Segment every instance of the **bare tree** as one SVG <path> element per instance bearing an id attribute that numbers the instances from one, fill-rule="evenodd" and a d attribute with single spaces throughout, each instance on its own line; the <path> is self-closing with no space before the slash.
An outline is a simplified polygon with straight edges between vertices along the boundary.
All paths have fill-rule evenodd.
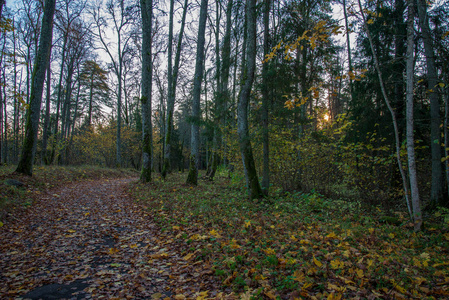
<path id="1" fill-rule="evenodd" d="M 97 9 L 92 12 L 93 17 L 98 30 L 96 34 L 102 46 L 102 48 L 108 55 L 111 61 L 112 68 L 117 78 L 118 89 L 117 92 L 117 128 L 116 151 L 116 165 L 121 167 L 121 121 L 122 115 L 121 111 L 122 101 L 122 93 L 124 61 L 124 56 L 126 52 L 128 44 L 131 40 L 132 36 L 129 32 L 133 20 L 132 16 L 134 7 L 130 6 L 125 7 L 125 1 L 113 0 L 109 0 L 106 5 L 107 18 L 102 15 L 101 6 L 100 4 L 97 5 Z M 108 26 L 110 21 L 116 37 L 114 45 L 107 40 L 105 34 L 105 30 Z M 115 49 L 116 51 L 116 55 L 112 54 Z"/>
<path id="2" fill-rule="evenodd" d="M 189 171 L 187 179 L 187 184 L 197 185 L 198 175 L 199 153 L 199 144 L 200 140 L 199 131 L 200 109 L 200 103 L 202 79 L 203 75 L 204 56 L 205 34 L 208 0 L 201 0 L 199 26 L 197 44 L 196 60 L 194 81 L 192 105 L 191 148 L 189 167 Z"/>
<path id="3" fill-rule="evenodd" d="M 170 5 L 169 35 L 168 44 L 168 83 L 167 108 L 164 145 L 164 162 L 162 170 L 162 177 L 165 178 L 170 167 L 171 145 L 171 139 L 173 128 L 173 116 L 176 93 L 176 89 L 178 78 L 180 61 L 182 48 L 182 44 L 187 12 L 188 10 L 188 0 L 185 0 L 184 4 L 180 30 L 178 35 L 178 39 L 175 57 L 174 65 L 173 67 L 172 58 L 173 30 L 174 0 L 171 0 Z"/>

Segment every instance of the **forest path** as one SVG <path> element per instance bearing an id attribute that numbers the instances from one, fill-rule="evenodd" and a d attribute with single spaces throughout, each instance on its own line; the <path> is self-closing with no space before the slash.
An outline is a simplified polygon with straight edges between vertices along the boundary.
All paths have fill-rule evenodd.
<path id="1" fill-rule="evenodd" d="M 0 228 L 0 299 L 6 299 L 19 297 L 37 299 L 153 299 L 175 298 L 180 299 L 196 297 L 207 284 L 211 271 L 203 268 L 198 264 L 192 264 L 181 255 L 175 243 L 162 235 L 160 229 L 152 223 L 150 216 L 126 194 L 126 185 L 138 179 L 127 178 L 74 183 L 44 195 L 22 214 L 17 215 L 16 220 Z"/>

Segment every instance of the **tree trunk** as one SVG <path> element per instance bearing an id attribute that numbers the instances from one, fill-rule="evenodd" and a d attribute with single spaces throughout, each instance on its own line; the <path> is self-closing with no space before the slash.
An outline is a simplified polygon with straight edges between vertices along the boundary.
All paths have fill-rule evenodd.
<path id="1" fill-rule="evenodd" d="M 197 185 L 198 175 L 199 153 L 199 144 L 200 140 L 199 133 L 200 109 L 200 101 L 203 72 L 204 56 L 205 34 L 208 0 L 201 0 L 200 14 L 198 34 L 197 47 L 195 71 L 192 105 L 191 151 L 190 156 L 189 171 L 186 184 Z"/>
<path id="2" fill-rule="evenodd" d="M 431 204 L 434 206 L 443 205 L 443 187 L 444 183 L 441 162 L 442 155 L 440 137 L 441 139 L 440 120 L 440 111 L 438 78 L 435 63 L 435 57 L 433 43 L 429 25 L 426 0 L 418 0 L 418 9 L 419 21 L 422 32 L 427 68 L 427 73 L 428 91 L 430 102 L 430 111 L 431 119 L 430 123 L 431 131 L 431 159 L 432 165 L 431 188 Z"/>
<path id="3" fill-rule="evenodd" d="M 61 61 L 59 78 L 58 87 L 57 99 L 56 108 L 56 117 L 53 135 L 54 135 L 52 146 L 52 151 L 50 159 L 51 163 L 55 157 L 56 149 L 57 145 L 59 125 L 60 109 L 61 105 L 62 91 L 62 83 L 64 70 L 65 58 L 66 48 L 68 37 L 68 32 L 69 28 L 67 28 L 67 32 L 64 33 L 62 50 Z"/>
<path id="4" fill-rule="evenodd" d="M 2 15 L 3 7 L 5 3 L 5 0 L 0 0 L 0 21 L 2 17 Z"/>
<path id="5" fill-rule="evenodd" d="M 410 204 L 409 193 L 407 178 L 406 174 L 402 166 L 402 160 L 400 154 L 400 148 L 401 142 L 399 136 L 398 128 L 398 124 L 395 112 L 393 108 L 386 92 L 382 74 L 376 52 L 375 53 L 374 44 L 367 23 L 363 10 L 362 5 L 360 0 L 358 0 L 358 4 L 361 16 L 363 20 L 363 24 L 367 35 L 372 53 L 375 66 L 378 76 L 382 94 L 385 102 L 390 112 L 392 119 L 394 129 L 396 156 L 397 161 L 399 170 L 401 175 L 403 187 L 405 195 L 406 202 L 410 216 L 412 217 L 412 213 Z"/>
<path id="6" fill-rule="evenodd" d="M 213 180 L 220 161 L 219 151 L 220 147 L 221 137 L 221 128 L 223 116 L 226 112 L 224 109 L 224 98 L 222 80 L 222 76 L 221 65 L 222 61 L 220 58 L 220 30 L 221 10 L 221 6 L 220 1 L 216 1 L 215 34 L 215 50 L 216 72 L 215 76 L 217 89 L 215 95 L 214 112 L 213 135 L 212 146 L 210 156 L 210 163 L 207 170 L 206 177 L 211 181 Z"/>
<path id="7" fill-rule="evenodd" d="M 168 81 L 167 104 L 166 123 L 165 127 L 166 129 L 164 139 L 164 161 L 161 174 L 163 178 L 165 178 L 170 169 L 171 145 L 171 138 L 173 127 L 173 118 L 174 106 L 176 94 L 176 90 L 180 60 L 182 48 L 182 41 L 185 25 L 188 6 L 188 0 L 185 0 L 180 31 L 178 37 L 178 41 L 175 58 L 174 67 L 172 65 L 172 54 L 173 32 L 173 0 L 170 2 L 170 15 L 169 34 L 168 57 Z"/>
<path id="8" fill-rule="evenodd" d="M 263 129 L 262 133 L 263 149 L 263 167 L 262 190 L 264 195 L 268 196 L 269 192 L 270 180 L 269 157 L 269 127 L 268 129 L 269 121 L 269 91 L 268 82 L 269 84 L 268 72 L 269 62 L 266 62 L 263 64 L 262 75 L 263 82 L 262 87 L 262 125 Z M 264 42 L 263 40 L 264 57 L 270 53 L 269 36 L 269 24 L 270 4 L 270 0 L 265 0 L 264 7 L 263 21 L 264 25 Z"/>
<path id="9" fill-rule="evenodd" d="M 346 0 L 343 0 L 343 8 L 345 24 L 346 34 L 347 51 L 348 59 L 349 72 L 353 72 L 352 61 L 351 53 L 350 38 L 350 31 L 349 26 L 347 13 Z M 349 81 L 351 100 L 353 100 L 354 96 L 354 91 L 352 78 L 350 76 Z"/>
<path id="10" fill-rule="evenodd" d="M 17 167 L 16 172 L 31 176 L 34 158 L 36 149 L 39 120 L 45 73 L 49 62 L 51 50 L 53 26 L 53 18 L 55 10 L 55 0 L 46 0 L 45 2 L 44 13 L 40 38 L 38 54 L 35 60 L 35 66 L 33 71 L 30 101 L 30 107 L 27 111 L 26 118 L 26 128 L 25 139 L 23 145 L 21 158 Z"/>
<path id="11" fill-rule="evenodd" d="M 49 162 L 47 156 L 48 131 L 50 122 L 50 116 L 51 94 L 51 61 L 49 60 L 48 68 L 47 68 L 46 97 L 46 103 L 45 116 L 42 141 L 42 148 L 41 161 L 46 164 L 50 163 Z"/>
<path id="12" fill-rule="evenodd" d="M 242 81 L 242 85 L 239 97 L 237 115 L 239 142 L 248 189 L 250 199 L 257 199 L 262 197 L 262 191 L 258 179 L 254 161 L 252 148 L 249 134 L 248 117 L 248 109 L 250 97 L 256 66 L 256 45 L 257 29 L 255 0 L 247 0 L 246 3 L 247 33 L 247 43 L 246 50 L 247 52 Z"/>
<path id="13" fill-rule="evenodd" d="M 151 151 L 152 129 L 151 119 L 152 87 L 152 19 L 153 15 L 152 10 L 153 4 L 153 0 L 140 0 L 142 20 L 142 31 L 143 35 L 142 40 L 142 80 L 141 84 L 142 94 L 141 98 L 142 106 L 142 161 L 143 159 L 140 180 L 144 183 L 151 182 L 151 159 L 152 155 Z"/>
<path id="14" fill-rule="evenodd" d="M 414 140 L 414 111 L 413 109 L 414 105 L 413 101 L 414 65 L 414 0 L 407 0 L 408 4 L 407 36 L 406 68 L 406 76 L 407 80 L 406 91 L 406 123 L 407 145 L 407 149 L 409 172 L 412 205 L 414 226 L 415 231 L 421 231 L 422 218 L 416 167 Z"/>

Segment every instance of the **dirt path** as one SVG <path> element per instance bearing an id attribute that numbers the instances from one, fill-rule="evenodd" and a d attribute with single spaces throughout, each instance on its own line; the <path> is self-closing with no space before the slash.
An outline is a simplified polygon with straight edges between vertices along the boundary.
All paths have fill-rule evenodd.
<path id="1" fill-rule="evenodd" d="M 0 228 L 0 298 L 5 299 L 18 297 L 36 299 L 133 299 L 195 298 L 204 294 L 210 280 L 210 267 L 194 263 L 181 255 L 173 241 L 165 238 L 140 206 L 136 205 L 124 192 L 125 185 L 134 179 L 115 179 L 77 183 L 45 195 L 23 214 L 18 216 L 16 220 Z M 208 293 L 208 297 L 215 297 L 217 292 Z"/>

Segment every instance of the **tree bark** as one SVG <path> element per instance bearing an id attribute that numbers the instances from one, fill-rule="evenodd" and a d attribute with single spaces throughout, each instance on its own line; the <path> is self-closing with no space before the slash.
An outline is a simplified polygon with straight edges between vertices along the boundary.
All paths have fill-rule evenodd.
<path id="1" fill-rule="evenodd" d="M 5 0 L 0 0 L 0 21 L 2 17 L 2 15 L 3 7 L 5 3 Z"/>
<path id="2" fill-rule="evenodd" d="M 406 88 L 406 123 L 407 145 L 408 164 L 409 170 L 410 185 L 413 214 L 414 227 L 415 231 L 420 231 L 422 224 L 422 218 L 420 201 L 416 168 L 415 150 L 414 141 L 414 112 L 413 93 L 414 79 L 413 81 L 414 73 L 414 0 L 407 0 L 408 4 L 407 36 L 406 65 L 406 77 L 407 81 Z"/>
<path id="3" fill-rule="evenodd" d="M 441 148 L 440 111 L 438 77 L 435 62 L 434 46 L 433 45 L 428 18 L 426 1 L 422 0 L 418 0 L 418 9 L 419 21 L 422 32 L 427 68 L 427 73 L 428 93 L 430 101 L 430 111 L 431 119 L 430 123 L 431 131 L 431 159 L 432 165 L 431 188 L 431 204 L 434 206 L 439 205 L 443 205 L 443 183 L 444 185 L 441 163 L 442 153 Z"/>
<path id="4" fill-rule="evenodd" d="M 142 20 L 142 30 L 143 34 L 142 41 L 142 76 L 141 82 L 142 96 L 141 95 L 142 108 L 142 167 L 140 179 L 143 183 L 151 182 L 151 161 L 152 155 L 151 151 L 152 131 L 151 115 L 152 103 L 152 26 L 152 20 L 153 14 L 152 12 L 153 0 L 140 0 Z"/>
<path id="5" fill-rule="evenodd" d="M 49 60 L 48 68 L 47 68 L 46 97 L 46 103 L 45 116 L 42 141 L 42 146 L 41 161 L 46 164 L 48 164 L 49 163 L 47 155 L 48 134 L 48 130 L 50 125 L 50 116 L 51 94 L 51 61 Z"/>
<path id="6" fill-rule="evenodd" d="M 247 0 L 246 3 L 247 34 L 246 59 L 244 66 L 242 85 L 238 101 L 237 115 L 239 143 L 246 179 L 249 196 L 250 199 L 257 199 L 262 197 L 262 191 L 258 180 L 249 133 L 248 118 L 248 109 L 250 97 L 256 66 L 256 45 L 257 29 L 255 0 Z"/>
<path id="7" fill-rule="evenodd" d="M 263 155 L 263 167 L 262 188 L 263 194 L 267 197 L 269 193 L 270 179 L 269 156 L 269 102 L 270 104 L 269 95 L 269 91 L 268 82 L 269 84 L 268 72 L 269 62 L 265 62 L 263 65 L 262 74 L 263 83 L 262 84 L 262 127 Z M 264 7 L 263 21 L 264 25 L 264 39 L 263 41 L 264 57 L 270 52 L 269 37 L 269 24 L 270 4 L 271 6 L 270 0 L 265 0 Z"/>
<path id="8" fill-rule="evenodd" d="M 201 0 L 200 14 L 198 34 L 197 47 L 195 71 L 193 92 L 192 107 L 191 143 L 191 151 L 190 156 L 189 171 L 186 184 L 197 185 L 198 177 L 199 153 L 199 132 L 200 110 L 200 101 L 203 72 L 204 56 L 205 34 L 208 0 Z"/>
<path id="9" fill-rule="evenodd" d="M 352 59 L 351 53 L 350 38 L 350 31 L 349 26 L 347 13 L 346 0 L 343 0 L 343 8 L 345 24 L 346 34 L 347 51 L 348 59 L 349 72 L 353 72 Z M 352 78 L 350 76 L 349 80 L 349 84 L 350 90 L 351 100 L 353 100 L 354 96 L 354 91 Z"/>
<path id="10" fill-rule="evenodd" d="M 174 106 L 176 94 L 176 90 L 180 60 L 182 48 L 182 41 L 186 20 L 188 5 L 188 0 L 185 0 L 180 31 L 178 37 L 178 42 L 175 56 L 174 67 L 172 65 L 173 18 L 173 13 L 172 0 L 170 6 L 171 11 L 170 14 L 169 34 L 168 57 L 168 84 L 166 120 L 164 142 L 164 161 L 161 174 L 163 178 L 165 178 L 170 168 L 171 146 L 171 138 L 173 127 L 173 120 Z"/>
<path id="11" fill-rule="evenodd" d="M 36 147 L 40 112 L 42 96 L 46 70 L 49 62 L 51 50 L 53 26 L 53 18 L 55 10 L 55 0 L 46 0 L 45 2 L 44 13 L 40 38 L 38 54 L 35 60 L 35 64 L 32 77 L 32 82 L 30 100 L 30 107 L 27 111 L 26 118 L 26 131 L 23 145 L 21 158 L 17 167 L 16 172 L 31 176 Z"/>

